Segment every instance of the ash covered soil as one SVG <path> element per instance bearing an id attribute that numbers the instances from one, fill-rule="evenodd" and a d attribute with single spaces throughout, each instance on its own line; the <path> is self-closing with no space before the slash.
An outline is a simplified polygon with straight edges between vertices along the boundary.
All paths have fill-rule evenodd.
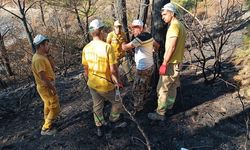
<path id="1" fill-rule="evenodd" d="M 127 114 L 124 119 L 128 122 L 128 126 L 124 128 L 112 128 L 107 134 L 100 138 L 96 136 L 96 129 L 94 123 L 92 111 L 92 100 L 86 84 L 83 80 L 79 71 L 69 73 L 66 77 L 58 76 L 56 85 L 60 97 L 61 111 L 57 124 L 59 132 L 54 136 L 41 136 L 40 131 L 43 120 L 43 104 L 35 89 L 34 84 L 27 84 L 19 88 L 11 87 L 0 91 L 0 150 L 16 149 L 33 150 L 47 149 L 52 150 L 66 149 L 69 150 L 142 150 L 147 149 L 144 138 L 138 129 L 136 123 L 131 120 Z M 188 63 L 185 63 L 181 74 L 181 86 L 178 90 L 177 99 L 173 109 L 173 114 L 167 114 L 165 121 L 151 122 L 147 117 L 147 112 L 153 112 L 156 107 L 156 96 L 152 91 L 144 110 L 135 116 L 137 121 L 147 136 L 152 150 L 177 150 L 183 148 L 198 150 L 231 150 L 250 149 L 250 142 L 246 140 L 247 124 L 249 125 L 245 117 L 250 115 L 250 101 L 247 99 L 240 99 L 235 88 L 228 83 L 218 79 L 213 85 L 206 85 L 201 75 L 197 72 L 197 68 L 188 65 Z M 222 79 L 230 81 L 235 73 L 235 76 L 238 71 L 232 63 L 224 64 Z M 132 86 L 127 84 L 122 93 L 126 106 L 132 100 L 131 92 Z M 240 32 L 232 36 L 232 40 L 227 43 L 231 44 L 238 41 L 234 39 L 239 36 Z M 107 119 L 110 106 L 108 102 L 105 106 L 105 116 Z"/>
<path id="2" fill-rule="evenodd" d="M 60 96 L 61 112 L 57 124 L 59 132 L 54 136 L 41 136 L 40 131 L 43 120 L 43 105 L 33 85 L 24 86 L 15 90 L 6 90 L 1 93 L 1 103 L 7 110 L 1 110 L 0 125 L 0 149 L 6 150 L 11 149 L 82 149 L 86 150 L 107 149 L 114 150 L 119 149 L 136 150 L 147 149 L 144 138 L 134 122 L 130 119 L 129 115 L 125 115 L 125 119 L 128 123 L 128 126 L 124 128 L 112 128 L 107 134 L 100 138 L 96 136 L 96 130 L 94 124 L 92 111 L 92 102 L 90 94 L 87 87 L 80 74 L 75 72 L 68 76 L 57 80 L 57 89 Z M 166 121 L 150 121 L 147 117 L 147 113 L 153 111 L 156 107 L 156 99 L 152 92 L 144 111 L 143 111 L 134 116 L 149 139 L 151 148 L 156 150 L 177 149 L 185 148 L 192 149 L 208 150 L 215 149 L 231 150 L 250 148 L 250 142 L 246 143 L 246 124 L 245 119 L 246 115 L 250 113 L 250 105 L 249 100 L 245 99 L 240 100 L 235 89 L 221 80 L 212 85 L 205 85 L 202 77 L 196 74 L 194 70 L 189 68 L 183 68 L 181 79 L 181 86 L 178 90 L 178 94 L 176 103 L 173 108 L 174 114 L 167 114 Z M 124 102 L 128 103 L 131 99 L 131 84 L 122 90 Z M 108 102 L 105 107 L 105 116 L 107 117 L 111 106 Z M 242 105 L 244 103 L 244 112 Z"/>

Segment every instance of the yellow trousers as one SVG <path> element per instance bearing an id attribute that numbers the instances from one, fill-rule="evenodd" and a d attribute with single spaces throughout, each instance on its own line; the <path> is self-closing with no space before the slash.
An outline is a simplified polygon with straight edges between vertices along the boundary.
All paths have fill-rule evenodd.
<path id="1" fill-rule="evenodd" d="M 60 111 L 60 107 L 58 95 L 52 95 L 48 88 L 43 86 L 37 86 L 37 90 L 41 98 L 44 103 L 44 123 L 42 129 L 43 130 L 45 130 L 51 128 L 52 126 L 53 121 L 55 120 L 58 115 Z"/>
<path id="2" fill-rule="evenodd" d="M 157 113 L 161 115 L 165 115 L 166 111 L 166 109 L 170 109 L 172 108 L 176 98 L 177 93 L 177 89 L 180 85 L 180 79 L 179 81 L 180 75 L 180 65 L 178 64 L 169 64 L 165 75 L 161 75 L 159 79 L 157 87 L 158 101 Z"/>

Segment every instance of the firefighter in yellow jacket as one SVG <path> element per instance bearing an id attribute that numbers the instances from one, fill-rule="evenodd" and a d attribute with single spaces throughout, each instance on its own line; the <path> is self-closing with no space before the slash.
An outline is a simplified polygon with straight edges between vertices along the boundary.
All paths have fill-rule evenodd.
<path id="1" fill-rule="evenodd" d="M 55 84 L 54 63 L 52 58 L 49 54 L 49 39 L 45 36 L 39 34 L 35 37 L 33 42 L 36 47 L 36 52 L 33 56 L 32 61 L 32 70 L 36 83 L 36 87 L 39 94 L 44 104 L 44 123 L 42 127 L 41 134 L 42 135 L 54 135 L 56 132 L 56 130 L 52 125 L 54 121 L 58 115 L 60 110 L 59 99 L 56 91 Z"/>
<path id="2" fill-rule="evenodd" d="M 84 73 L 93 101 L 93 112 L 95 124 L 97 128 L 97 135 L 102 136 L 108 123 L 105 120 L 103 111 L 104 109 L 104 102 L 107 101 L 111 102 L 112 105 L 111 110 L 109 117 L 109 121 L 113 124 L 117 124 L 122 123 L 121 114 L 123 111 L 123 109 L 121 101 L 115 101 L 115 87 L 120 87 L 120 84 L 118 76 L 117 62 L 115 58 L 114 52 L 109 44 L 103 41 L 104 37 L 103 29 L 104 25 L 101 20 L 95 19 L 89 25 L 89 32 L 94 39 L 84 47 L 82 53 L 82 62 L 84 69 Z"/>
<path id="3" fill-rule="evenodd" d="M 106 42 L 110 44 L 111 45 L 113 50 L 114 50 L 116 61 L 117 59 L 118 65 L 122 65 L 122 68 L 125 73 L 129 83 L 133 81 L 133 78 L 130 72 L 130 66 L 128 61 L 125 56 L 126 51 L 123 51 L 122 48 L 122 43 L 128 42 L 127 41 L 126 36 L 124 32 L 120 31 L 122 30 L 122 26 L 120 22 L 118 20 L 114 22 L 114 31 L 110 32 L 107 37 Z"/>

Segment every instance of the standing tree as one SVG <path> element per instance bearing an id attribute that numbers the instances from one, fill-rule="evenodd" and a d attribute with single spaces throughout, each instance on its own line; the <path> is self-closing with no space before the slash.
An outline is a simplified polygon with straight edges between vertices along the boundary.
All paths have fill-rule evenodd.
<path id="1" fill-rule="evenodd" d="M 85 29 L 87 41 L 88 43 L 90 40 L 90 38 L 88 32 L 89 34 L 88 24 L 89 26 L 89 18 L 95 14 L 97 9 L 98 8 L 94 7 L 96 3 L 98 0 L 93 1 L 91 0 L 83 0 L 83 3 L 82 1 L 83 8 L 78 10 L 84 15 L 85 19 Z"/>
<path id="2" fill-rule="evenodd" d="M 126 7 L 126 0 L 115 0 L 114 2 L 116 18 L 121 22 L 123 26 L 122 26 L 124 31 L 125 31 L 128 41 L 129 41 L 130 38 L 129 35 L 127 22 Z"/>
<path id="3" fill-rule="evenodd" d="M 99 0 L 92 1 L 94 0 L 49 0 L 46 2 L 50 5 L 62 7 L 66 8 L 68 11 L 75 14 L 77 19 L 78 25 L 82 33 L 86 43 L 90 41 L 89 33 L 88 35 L 88 30 L 89 18 L 95 14 L 97 9 L 95 5 L 98 1 Z M 86 23 L 82 23 L 81 19 L 83 15 L 85 22 Z"/>
<path id="4" fill-rule="evenodd" d="M 144 23 L 145 25 L 147 18 L 148 12 L 149 0 L 140 0 L 140 4 L 139 9 L 138 19 L 142 20 Z"/>
<path id="5" fill-rule="evenodd" d="M 45 27 L 46 25 L 45 21 L 44 12 L 43 1 L 41 0 L 39 2 L 39 6 L 41 14 L 42 21 L 44 25 Z"/>
<path id="6" fill-rule="evenodd" d="M 186 17 L 186 24 L 192 41 L 189 41 L 193 47 L 193 50 L 197 50 L 200 52 L 193 54 L 197 60 L 201 65 L 202 71 L 203 76 L 205 80 L 205 83 L 210 84 L 214 83 L 217 78 L 221 75 L 223 67 L 222 66 L 224 61 L 227 60 L 222 56 L 231 50 L 230 48 L 224 49 L 230 37 L 234 31 L 238 29 L 249 20 L 243 20 L 241 16 L 245 13 L 242 10 L 241 4 L 236 0 L 223 0 L 225 1 L 220 0 L 217 5 L 219 8 L 217 11 L 217 15 L 210 19 L 214 19 L 214 22 L 207 23 L 203 23 L 194 15 L 189 12 L 183 8 L 183 10 L 187 11 L 191 15 L 193 19 Z M 207 13 L 203 14 L 207 16 Z M 206 17 L 201 18 L 207 18 Z M 197 3 L 196 6 L 197 8 Z"/>
<path id="7" fill-rule="evenodd" d="M 3 63 L 4 66 L 6 71 L 7 71 L 8 75 L 10 76 L 14 75 L 10 66 L 9 58 L 8 57 L 6 48 L 4 42 L 4 37 L 7 33 L 9 30 L 7 29 L 4 33 L 3 31 L 3 35 L 0 31 L 0 62 Z"/>
<path id="8" fill-rule="evenodd" d="M 31 26 L 29 24 L 27 20 L 27 13 L 30 8 L 32 8 L 32 6 L 38 1 L 36 1 L 32 3 L 27 7 L 26 4 L 25 0 L 16 0 L 18 1 L 13 0 L 12 2 L 15 4 L 18 9 L 20 13 L 20 15 L 16 14 L 12 11 L 6 8 L 7 2 L 6 4 L 2 4 L 0 5 L 0 9 L 2 9 L 9 13 L 20 20 L 22 23 L 27 35 L 29 42 L 31 46 L 33 54 L 35 51 L 35 47 L 33 43 L 33 39 Z"/>

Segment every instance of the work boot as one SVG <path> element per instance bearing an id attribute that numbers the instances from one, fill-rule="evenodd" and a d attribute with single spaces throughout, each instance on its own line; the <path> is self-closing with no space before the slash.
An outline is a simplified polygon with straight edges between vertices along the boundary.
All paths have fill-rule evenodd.
<path id="1" fill-rule="evenodd" d="M 148 113 L 148 118 L 151 120 L 157 120 L 164 121 L 165 120 L 165 116 L 163 115 L 157 114 L 159 113 L 153 112 L 155 113 Z"/>
<path id="2" fill-rule="evenodd" d="M 102 137 L 103 135 L 103 131 L 104 133 L 103 129 L 104 131 L 103 126 L 99 126 L 101 127 L 97 127 L 97 135 L 98 137 Z"/>
<path id="3" fill-rule="evenodd" d="M 118 120 L 114 121 L 111 121 L 110 119 L 111 126 L 114 128 L 123 128 L 127 126 L 127 123 L 124 119 L 124 118 L 123 114 L 121 114 Z"/>
<path id="4" fill-rule="evenodd" d="M 55 128 L 49 128 L 51 129 L 47 129 L 43 130 L 42 128 L 41 132 L 41 135 L 55 135 L 57 131 Z"/>
<path id="5" fill-rule="evenodd" d="M 97 126 L 97 135 L 98 137 L 102 137 L 104 133 L 109 131 L 110 129 L 110 125 L 106 122 L 101 126 Z"/>

